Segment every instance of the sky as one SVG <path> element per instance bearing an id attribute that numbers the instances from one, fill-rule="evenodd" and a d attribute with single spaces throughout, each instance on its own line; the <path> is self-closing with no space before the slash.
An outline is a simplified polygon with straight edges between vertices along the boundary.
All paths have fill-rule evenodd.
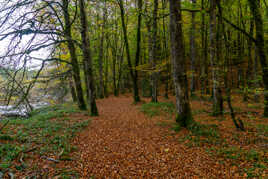
<path id="1" fill-rule="evenodd" d="M 16 9 L 9 17 L 7 21 L 4 21 L 8 14 L 11 14 L 9 9 L 5 9 L 15 3 L 19 1 L 12 0 L 8 1 L 4 0 L 0 0 L 0 24 L 4 23 L 0 28 L 0 40 L 3 36 L 2 35 L 12 32 L 19 29 L 21 25 L 23 30 L 30 27 L 30 25 L 27 21 L 32 18 L 33 18 L 33 14 L 28 14 L 31 10 L 30 6 L 27 8 L 23 7 Z M 2 57 L 6 55 L 9 49 L 13 49 L 10 54 L 18 53 L 24 51 L 28 48 L 28 49 L 33 47 L 37 44 L 47 41 L 48 36 L 44 35 L 35 35 L 33 40 L 33 35 L 26 35 L 18 36 L 14 38 L 14 35 L 12 35 L 0 41 L 0 57 Z M 34 52 L 33 52 L 26 56 L 18 56 L 11 58 L 0 58 L 0 66 L 1 65 L 6 65 L 10 66 L 14 65 L 18 67 L 22 65 L 27 58 L 27 68 L 38 68 L 42 63 L 42 61 L 38 60 L 31 59 L 30 56 L 35 57 L 40 59 L 44 59 L 48 58 L 51 51 L 50 48 L 43 48 L 39 50 Z M 31 42 L 31 45 L 28 44 Z M 8 46 L 11 45 L 11 48 Z"/>

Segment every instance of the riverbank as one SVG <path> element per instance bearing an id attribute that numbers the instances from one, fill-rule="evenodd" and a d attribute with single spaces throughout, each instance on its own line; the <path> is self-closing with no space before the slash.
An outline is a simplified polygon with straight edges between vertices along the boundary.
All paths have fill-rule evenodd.
<path id="1" fill-rule="evenodd" d="M 5 120 L 17 118 L 29 118 L 31 113 L 27 108 L 27 107 L 23 105 L 17 106 L 19 107 L 11 105 L 7 106 L 3 105 L 0 105 L 0 121 L 3 120 Z M 37 109 L 44 108 L 49 106 L 51 105 L 47 102 L 40 102 L 32 104 L 31 105 L 34 110 L 39 110 Z"/>
<path id="2" fill-rule="evenodd" d="M 24 171 L 29 176 L 34 173 L 35 173 L 34 177 L 38 175 L 38 169 L 37 164 L 33 163 L 37 159 L 45 161 L 51 161 L 56 163 L 63 160 L 70 160 L 69 153 L 76 149 L 68 143 L 71 138 L 75 136 L 76 132 L 85 127 L 89 124 L 90 120 L 84 118 L 88 118 L 86 112 L 81 112 L 73 104 L 63 104 L 65 105 L 60 105 L 45 107 L 35 110 L 31 113 L 29 118 L 22 120 L 19 118 L 10 120 L 8 124 L 0 133 L 0 179 L 2 174 L 3 175 L 8 178 L 8 175 L 15 175 L 15 173 Z M 0 129 L 5 123 L 5 121 L 0 121 Z"/>

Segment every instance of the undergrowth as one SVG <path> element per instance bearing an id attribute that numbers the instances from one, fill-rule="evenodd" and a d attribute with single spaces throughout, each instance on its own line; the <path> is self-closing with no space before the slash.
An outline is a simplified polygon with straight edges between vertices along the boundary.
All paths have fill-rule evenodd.
<path id="1" fill-rule="evenodd" d="M 151 117 L 162 115 L 172 115 L 175 111 L 175 107 L 173 103 L 167 102 L 161 102 L 155 103 L 152 102 L 144 104 L 141 106 L 141 111 L 148 116 Z"/>
<path id="2" fill-rule="evenodd" d="M 264 135 L 262 136 L 268 137 L 268 125 L 260 125 L 260 123 L 257 127 L 257 130 L 259 135 Z"/>
<path id="3" fill-rule="evenodd" d="M 58 156 L 57 160 L 73 160 L 69 153 L 76 149 L 70 145 L 70 139 L 75 136 L 75 133 L 89 125 L 90 120 L 85 120 L 77 118 L 68 118 L 68 115 L 72 113 L 83 113 L 74 106 L 70 104 L 66 104 L 64 105 L 58 105 L 44 108 L 33 111 L 30 115 L 31 117 L 27 119 L 11 119 L 7 127 L 0 134 L 0 172 L 4 173 L 11 170 L 23 170 L 32 167 L 22 162 L 18 165 L 18 161 L 22 156 L 23 154 L 28 155 L 28 151 L 33 151 L 31 155 L 36 155 L 40 157 L 45 156 Z"/>
<path id="4" fill-rule="evenodd" d="M 232 165 L 236 166 L 241 169 L 240 170 L 241 173 L 246 173 L 247 178 L 251 178 L 262 177 L 261 175 L 265 169 L 266 171 L 267 167 L 268 158 L 265 153 L 266 152 L 260 151 L 258 151 L 254 149 L 250 149 L 246 150 L 239 147 L 233 146 L 224 146 L 226 147 L 215 148 L 217 147 L 212 147 L 207 149 L 207 152 L 212 155 L 216 155 L 219 158 L 223 158 L 226 160 L 230 160 L 232 164 Z M 241 166 L 240 160 L 249 163 L 248 167 Z"/>
<path id="5" fill-rule="evenodd" d="M 203 146 L 207 144 L 212 144 L 217 145 L 222 143 L 223 142 L 218 131 L 218 129 L 217 125 L 207 125 L 196 123 L 188 129 L 189 131 L 188 135 L 187 135 L 180 139 L 180 142 L 184 142 L 187 141 L 186 145 L 189 147 L 198 146 L 198 147 Z M 180 127 L 178 127 L 174 129 L 177 131 L 180 130 Z"/>
<path id="6" fill-rule="evenodd" d="M 257 178 L 262 177 L 263 172 L 268 170 L 268 155 L 267 151 L 266 151 L 261 148 L 257 149 L 249 148 L 241 148 L 240 146 L 232 145 L 221 135 L 217 126 L 218 125 L 206 125 L 197 123 L 188 129 L 188 134 L 178 140 L 182 143 L 189 147 L 205 147 L 208 154 L 214 157 L 218 157 L 219 163 L 224 163 L 228 161 L 238 168 L 240 175 L 245 176 L 248 178 Z M 257 125 L 256 127 L 258 136 L 263 136 L 262 140 L 264 140 L 263 138 L 268 136 L 268 125 Z M 239 136 L 234 135 L 233 138 L 236 141 L 240 142 Z M 181 128 L 178 126 L 174 129 L 179 132 Z"/>

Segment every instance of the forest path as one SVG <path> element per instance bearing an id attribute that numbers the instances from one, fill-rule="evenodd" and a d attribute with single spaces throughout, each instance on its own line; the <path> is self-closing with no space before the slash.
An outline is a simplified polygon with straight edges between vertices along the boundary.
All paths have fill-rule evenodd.
<path id="1" fill-rule="evenodd" d="M 198 177 L 219 178 L 219 171 L 222 178 L 223 173 L 221 165 L 216 165 L 216 161 L 199 148 L 188 148 L 179 142 L 179 135 L 171 131 L 168 127 L 156 125 L 162 119 L 158 117 L 154 118 L 147 117 L 138 109 L 141 105 L 133 105 L 131 97 L 122 96 L 120 97 L 111 97 L 107 99 L 98 100 L 97 104 L 99 109 L 100 116 L 93 119 L 89 127 L 80 133 L 74 140 L 74 145 L 78 146 L 78 151 L 75 153 L 81 158 L 72 165 L 80 173 L 81 177 L 87 179 L 91 177 L 98 178 L 130 178 L 183 178 L 194 178 Z"/>

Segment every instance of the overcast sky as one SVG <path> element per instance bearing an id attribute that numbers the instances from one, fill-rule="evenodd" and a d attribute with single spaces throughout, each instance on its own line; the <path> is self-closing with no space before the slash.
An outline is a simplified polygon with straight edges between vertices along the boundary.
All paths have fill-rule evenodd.
<path id="1" fill-rule="evenodd" d="M 14 38 L 14 34 L 5 38 L 6 39 L 0 41 L 0 56 L 2 57 L 6 55 L 8 51 L 8 50 L 13 49 L 13 51 L 9 54 L 18 53 L 24 51 L 28 48 L 29 49 L 30 48 L 29 43 L 31 40 L 31 48 L 35 45 L 43 42 L 47 40 L 49 38 L 45 35 L 35 35 L 35 37 L 32 35 L 22 35 L 24 36 Z M 22 8 L 17 9 L 10 15 L 8 19 L 3 25 L 0 29 L 0 38 L 1 40 L 3 34 L 6 34 L 18 29 L 20 28 L 18 27 L 23 25 L 22 29 L 29 28 L 30 24 L 22 24 L 28 19 L 32 18 L 32 15 L 30 14 L 26 16 L 24 15 L 31 11 L 31 8 L 22 7 Z M 0 14 L 0 24 L 2 24 L 10 11 L 11 10 L 4 10 L 3 12 L 3 8 L 4 9 L 17 2 L 16 1 L 12 1 L 0 0 Z M 50 52 L 49 48 L 43 48 L 39 50 L 31 53 L 30 52 L 29 56 L 34 57 L 45 59 L 49 56 Z M 6 64 L 10 65 L 14 64 L 18 65 L 16 61 L 20 57 L 14 57 L 14 59 L 12 58 L 1 58 L 0 60 L 0 64 Z M 31 60 L 28 58 L 27 62 L 27 66 L 30 67 L 41 65 L 42 62 L 38 60 Z M 19 66 L 23 64 L 23 60 L 19 62 Z M 21 59 L 25 59 L 25 55 L 24 57 L 20 56 L 23 58 Z M 27 18 L 20 18 L 24 16 L 26 17 Z M 18 41 L 20 41 L 19 45 Z"/>

